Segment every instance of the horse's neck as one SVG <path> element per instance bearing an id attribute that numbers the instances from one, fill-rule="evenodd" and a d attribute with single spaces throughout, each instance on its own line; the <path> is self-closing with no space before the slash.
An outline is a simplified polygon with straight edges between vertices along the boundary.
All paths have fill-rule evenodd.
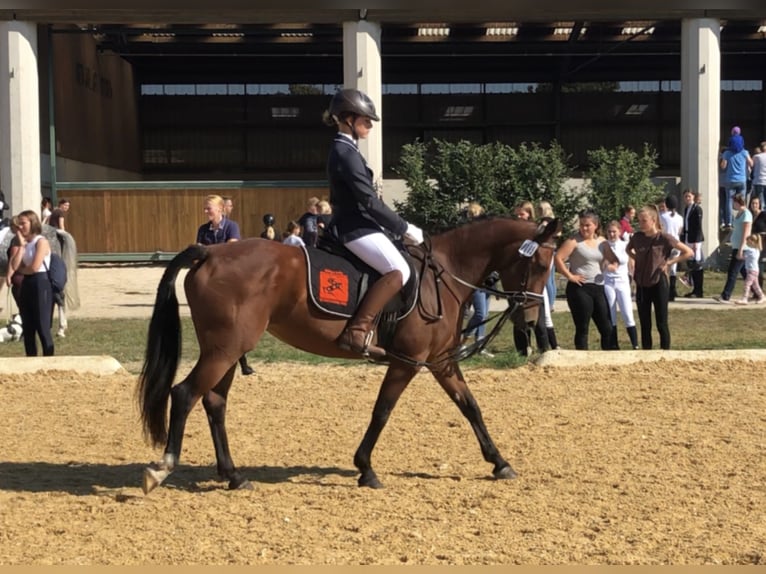
<path id="1" fill-rule="evenodd" d="M 455 229 L 434 239 L 434 251 L 441 262 L 447 269 L 462 280 L 478 286 L 492 270 L 493 254 L 497 247 L 491 239 L 484 234 L 470 232 L 470 225 Z"/>

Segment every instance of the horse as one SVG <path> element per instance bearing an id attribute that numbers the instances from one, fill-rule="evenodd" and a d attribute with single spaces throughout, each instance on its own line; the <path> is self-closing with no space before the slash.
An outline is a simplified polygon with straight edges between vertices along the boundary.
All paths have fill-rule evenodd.
<path id="1" fill-rule="evenodd" d="M 60 255 L 67 269 L 67 282 L 60 301 L 54 298 L 54 306 L 58 312 L 58 327 L 57 336 L 65 338 L 68 327 L 67 310 L 77 310 L 80 306 L 79 288 L 77 278 L 77 269 L 78 255 L 76 242 L 71 234 L 43 223 L 42 230 L 42 235 L 48 239 L 52 252 Z M 8 269 L 7 251 L 13 236 L 9 227 L 0 228 L 0 276 L 5 277 Z"/>
<path id="2" fill-rule="evenodd" d="M 216 455 L 218 476 L 232 489 L 253 487 L 235 466 L 229 450 L 225 419 L 227 396 L 232 385 L 238 357 L 254 348 L 265 331 L 293 347 L 325 357 L 366 359 L 362 356 L 339 348 L 335 343 L 347 321 L 317 309 L 308 292 L 308 274 L 304 249 L 256 238 L 212 246 L 191 245 L 171 259 L 160 281 L 148 331 L 145 358 L 136 388 L 144 435 L 154 447 L 165 446 L 161 460 L 149 464 L 143 472 L 142 489 L 146 495 L 166 479 L 179 463 L 186 419 L 200 397 L 208 419 Z M 478 406 L 459 367 L 463 313 L 472 293 L 494 270 L 499 273 L 504 291 L 495 291 L 510 303 L 502 316 L 520 327 L 535 324 L 561 223 L 558 219 L 538 224 L 502 216 L 476 219 L 427 238 L 423 245 L 405 247 L 419 272 L 418 300 L 413 310 L 398 321 L 382 362 L 389 364 L 373 408 L 371 420 L 352 461 L 359 472 L 359 487 L 383 488 L 371 462 L 372 451 L 401 393 L 423 366 L 429 370 L 471 425 L 485 460 L 493 465 L 492 475 L 497 479 L 513 479 L 517 475 L 492 442 Z M 180 269 L 189 267 L 183 284 L 199 347 L 199 359 L 184 380 L 174 385 L 181 349 L 181 328 L 175 282 Z M 488 337 L 498 334 L 497 324 Z"/>

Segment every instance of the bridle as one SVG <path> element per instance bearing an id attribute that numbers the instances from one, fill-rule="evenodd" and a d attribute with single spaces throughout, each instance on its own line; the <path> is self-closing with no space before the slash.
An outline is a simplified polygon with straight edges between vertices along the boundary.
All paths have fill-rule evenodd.
<path id="1" fill-rule="evenodd" d="M 442 275 L 446 274 L 455 282 L 473 291 L 482 290 L 497 297 L 506 299 L 509 306 L 498 315 L 486 319 L 479 325 L 484 325 L 492 321 L 497 321 L 488 334 L 483 338 L 467 346 L 459 345 L 451 350 L 441 359 L 430 362 L 419 361 L 388 351 L 388 355 L 402 362 L 417 367 L 430 367 L 449 361 L 462 361 L 482 351 L 500 332 L 506 321 L 518 310 L 532 304 L 540 305 L 543 301 L 545 295 L 532 292 L 527 289 L 527 282 L 529 277 L 534 254 L 540 248 L 555 250 L 557 245 L 550 241 L 539 243 L 533 240 L 525 240 L 519 248 L 519 253 L 526 262 L 519 290 L 501 290 L 487 286 L 478 286 L 459 277 L 442 265 L 432 254 L 430 239 L 428 236 L 422 245 L 417 247 L 423 254 L 422 266 L 420 275 L 421 281 L 428 268 L 433 272 L 436 293 L 437 309 L 436 314 L 432 314 L 423 308 L 419 284 L 417 298 L 421 313 L 429 320 L 439 320 L 443 318 L 440 286 L 443 282 Z M 466 334 L 466 330 L 462 330 L 461 337 Z"/>

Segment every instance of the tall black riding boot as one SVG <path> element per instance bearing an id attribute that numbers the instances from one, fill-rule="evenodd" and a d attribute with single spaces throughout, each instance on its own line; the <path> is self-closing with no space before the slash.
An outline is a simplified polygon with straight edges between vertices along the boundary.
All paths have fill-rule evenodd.
<path id="1" fill-rule="evenodd" d="M 693 293 L 699 298 L 703 298 L 703 287 L 704 269 L 699 268 L 692 271 Z"/>
<path id="2" fill-rule="evenodd" d="M 242 374 L 246 376 L 254 374 L 254 370 L 248 363 L 246 354 L 244 354 L 239 358 L 239 362 Z"/>
<path id="3" fill-rule="evenodd" d="M 548 341 L 549 341 L 551 349 L 560 349 L 557 339 L 555 328 L 551 327 L 552 328 L 547 328 Z"/>
<path id="4" fill-rule="evenodd" d="M 632 348 L 635 350 L 639 349 L 638 341 L 637 328 L 634 326 L 626 328 L 631 344 Z"/>
<path id="5" fill-rule="evenodd" d="M 341 349 L 348 350 L 376 359 L 386 357 L 386 350 L 371 343 L 374 334 L 375 320 L 386 304 L 393 296 L 400 292 L 403 286 L 402 275 L 400 271 L 396 270 L 385 274 L 370 287 L 355 314 L 349 321 L 343 332 L 337 340 L 337 344 Z"/>
<path id="6" fill-rule="evenodd" d="M 540 313 L 540 317 L 534 328 L 534 334 L 539 354 L 550 350 L 551 346 L 548 336 L 547 330 L 544 323 L 544 318 L 542 313 Z"/>
<path id="7" fill-rule="evenodd" d="M 670 279 L 669 292 L 669 296 L 668 300 L 672 302 L 677 296 L 677 291 L 676 287 L 677 283 L 677 276 L 673 275 L 668 279 Z"/>

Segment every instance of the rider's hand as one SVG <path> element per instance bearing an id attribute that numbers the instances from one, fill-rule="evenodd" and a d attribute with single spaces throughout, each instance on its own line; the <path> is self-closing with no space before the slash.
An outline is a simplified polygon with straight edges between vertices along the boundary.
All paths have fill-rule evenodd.
<path id="1" fill-rule="evenodd" d="M 407 228 L 404 235 L 405 242 L 417 245 L 423 243 L 424 239 L 423 231 L 415 225 L 408 223 Z"/>

